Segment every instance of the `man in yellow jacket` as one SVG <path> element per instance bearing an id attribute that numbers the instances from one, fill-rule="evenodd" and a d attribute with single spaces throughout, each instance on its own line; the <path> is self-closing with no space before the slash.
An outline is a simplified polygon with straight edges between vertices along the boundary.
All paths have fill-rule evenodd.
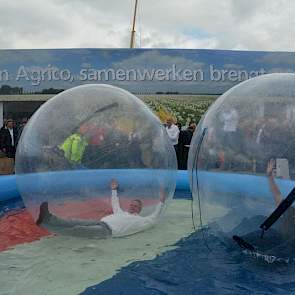
<path id="1" fill-rule="evenodd" d="M 62 144 L 58 146 L 59 149 L 63 151 L 64 155 L 65 158 L 70 162 L 74 164 L 81 164 L 82 159 L 86 148 L 88 144 L 87 140 L 86 139 L 82 134 L 78 133 L 74 133 L 67 138 L 66 139 Z"/>

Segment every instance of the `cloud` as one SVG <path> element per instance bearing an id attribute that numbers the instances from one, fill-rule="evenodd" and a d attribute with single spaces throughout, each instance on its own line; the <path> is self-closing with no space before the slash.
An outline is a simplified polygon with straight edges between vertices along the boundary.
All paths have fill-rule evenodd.
<path id="1" fill-rule="evenodd" d="M 283 52 L 285 53 L 279 52 L 271 52 L 273 53 L 268 53 L 264 55 L 260 58 L 256 60 L 256 62 L 270 64 L 276 64 L 290 66 L 290 65 L 294 66 L 295 64 L 294 53 L 289 53 Z"/>
<path id="2" fill-rule="evenodd" d="M 204 66 L 204 62 L 198 62 L 196 58 L 193 60 L 184 57 L 180 55 L 175 52 L 175 55 L 171 54 L 170 55 L 164 54 L 159 51 L 155 50 L 156 51 L 144 51 L 140 54 L 125 59 L 119 62 L 111 64 L 111 67 L 116 68 L 122 68 L 126 69 L 137 68 L 159 68 L 163 69 L 170 68 L 174 63 L 178 68 L 187 69 L 199 69 Z"/>
<path id="3" fill-rule="evenodd" d="M 14 1 L 2 0 L 0 6 L 1 15 L 0 22 L 0 43 L 2 48 L 58 48 L 81 47 L 118 47 L 127 45 L 124 44 L 129 33 L 126 27 L 117 26 L 102 10 L 90 3 L 90 1 L 77 1 L 72 4 L 66 1 L 44 1 L 41 6 L 38 0 L 28 0 L 24 2 Z"/>
<path id="4" fill-rule="evenodd" d="M 29 63 L 35 64 L 34 63 L 40 64 L 41 63 L 52 63 L 58 61 L 59 61 L 57 55 L 54 55 L 54 52 L 47 50 L 38 50 L 38 53 L 34 50 L 27 50 L 19 51 L 16 55 L 14 50 L 6 50 L 1 52 L 0 57 L 0 65 L 10 64 L 13 63 L 18 63 L 22 64 Z"/>
<path id="5" fill-rule="evenodd" d="M 226 69 L 231 69 L 229 70 L 233 69 L 237 69 L 238 70 L 244 68 L 244 66 L 239 64 L 225 64 L 222 66 Z"/>
<path id="6" fill-rule="evenodd" d="M 250 0 L 246 1 L 226 0 L 222 1 L 218 0 L 205 1 L 201 0 L 186 0 L 185 2 L 177 0 L 152 0 L 146 1 L 140 0 L 136 30 L 137 42 L 141 47 L 158 48 L 196 48 L 294 51 L 295 45 L 291 37 L 295 34 L 295 20 L 293 16 L 295 11 L 295 2 L 284 0 Z M 54 0 L 42 1 L 42 6 L 38 0 L 15 1 L 3 0 L 0 3 L 0 43 L 2 48 L 91 48 L 95 47 L 110 48 L 125 48 L 129 46 L 131 24 L 134 0 Z"/>
<path id="7" fill-rule="evenodd" d="M 288 68 L 272 68 L 268 70 L 268 73 L 294 73 L 295 71 L 294 69 Z"/>

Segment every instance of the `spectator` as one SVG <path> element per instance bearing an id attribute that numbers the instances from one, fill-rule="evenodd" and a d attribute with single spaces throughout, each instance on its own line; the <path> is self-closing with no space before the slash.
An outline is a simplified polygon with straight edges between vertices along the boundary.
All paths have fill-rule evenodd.
<path id="1" fill-rule="evenodd" d="M 234 145 L 235 144 L 231 141 L 234 137 L 235 132 L 237 131 L 237 127 L 239 122 L 239 119 L 238 114 L 235 108 L 231 108 L 231 109 L 225 111 L 221 113 L 220 118 L 220 119 L 223 124 L 223 130 L 225 134 L 223 135 L 227 138 L 225 139 L 230 142 L 233 147 Z"/>
<path id="2" fill-rule="evenodd" d="M 80 165 L 84 154 L 85 150 L 89 143 L 89 136 L 87 133 L 88 130 L 86 126 L 86 122 L 79 127 L 79 131 L 74 133 L 67 137 L 63 143 L 58 146 L 58 148 L 63 154 L 64 158 L 68 160 L 68 162 L 75 166 Z"/>
<path id="3" fill-rule="evenodd" d="M 187 168 L 188 155 L 191 141 L 193 134 L 195 130 L 195 125 L 190 125 L 185 131 L 181 131 L 183 132 L 182 139 L 182 144 L 181 157 L 181 161 L 179 169 L 184 170 L 188 169 Z"/>
<path id="4" fill-rule="evenodd" d="M 176 147 L 176 153 L 177 159 L 178 169 L 181 169 L 182 165 L 182 161 L 183 161 L 182 157 L 183 151 L 183 137 L 184 131 L 182 129 L 182 124 L 178 122 L 175 125 L 178 127 L 179 131 L 178 139 L 178 143 Z"/>
<path id="5" fill-rule="evenodd" d="M 182 131 L 182 124 L 179 122 L 178 121 L 175 125 L 178 127 L 179 131 Z"/>
<path id="6" fill-rule="evenodd" d="M 176 123 L 177 128 L 178 126 L 179 131 L 178 142 L 176 150 L 177 160 L 178 165 L 178 169 L 183 169 L 183 157 L 184 139 L 184 130 L 183 132 L 181 123 Z"/>
<path id="7" fill-rule="evenodd" d="M 233 169 L 234 162 L 234 156 L 239 150 L 238 143 L 239 145 L 239 140 L 237 130 L 238 132 L 239 117 L 238 113 L 235 108 L 231 107 L 232 108 L 225 109 L 220 115 L 220 120 L 222 124 L 222 128 L 223 134 L 222 132 L 223 140 L 227 145 L 227 149 L 225 155 L 225 165 L 227 169 Z"/>
<path id="8" fill-rule="evenodd" d="M 180 132 L 177 126 L 173 123 L 173 119 L 172 118 L 168 118 L 166 124 L 166 129 L 169 139 L 170 137 L 171 143 L 172 143 L 174 147 L 176 152 L 177 152 L 177 147 L 179 135 Z"/>
<path id="9" fill-rule="evenodd" d="M 8 158 L 15 158 L 15 153 L 16 149 L 17 141 L 18 138 L 16 129 L 14 127 L 14 123 L 12 119 L 8 119 L 0 130 L 0 149 L 5 153 Z"/>
<path id="10" fill-rule="evenodd" d="M 192 120 L 189 124 L 190 132 L 191 130 L 194 134 L 194 130 L 195 131 L 197 126 L 195 122 L 193 121 Z"/>

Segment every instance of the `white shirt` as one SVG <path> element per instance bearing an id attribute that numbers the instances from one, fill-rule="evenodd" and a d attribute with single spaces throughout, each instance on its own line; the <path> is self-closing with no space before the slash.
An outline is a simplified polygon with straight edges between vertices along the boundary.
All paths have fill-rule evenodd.
<path id="1" fill-rule="evenodd" d="M 145 229 L 155 224 L 156 221 L 161 212 L 164 205 L 161 201 L 158 205 L 157 204 L 155 211 L 150 215 L 146 217 L 143 217 L 137 214 L 131 214 L 121 209 L 119 202 L 119 198 L 117 196 L 117 191 L 112 189 L 112 195 L 111 200 L 112 202 L 113 214 L 106 216 L 100 220 L 104 222 L 111 228 L 113 237 L 117 237 L 129 235 L 136 233 Z"/>
<path id="2" fill-rule="evenodd" d="M 237 128 L 238 122 L 238 114 L 236 110 L 234 109 L 232 109 L 228 112 L 226 112 L 222 113 L 221 118 L 221 119 L 224 123 L 223 130 L 226 132 L 235 132 Z"/>
<path id="3" fill-rule="evenodd" d="M 177 145 L 178 143 L 179 132 L 180 132 L 177 126 L 173 124 L 170 127 L 166 126 L 166 129 L 168 136 L 170 139 L 173 145 Z"/>
<path id="4" fill-rule="evenodd" d="M 266 125 L 264 123 L 260 129 L 259 129 L 256 139 L 256 143 L 259 144 L 260 144 L 261 140 L 262 134 Z"/>
<path id="5" fill-rule="evenodd" d="M 11 129 L 7 128 L 9 132 L 10 133 L 12 146 L 14 146 L 14 142 L 13 129 Z"/>

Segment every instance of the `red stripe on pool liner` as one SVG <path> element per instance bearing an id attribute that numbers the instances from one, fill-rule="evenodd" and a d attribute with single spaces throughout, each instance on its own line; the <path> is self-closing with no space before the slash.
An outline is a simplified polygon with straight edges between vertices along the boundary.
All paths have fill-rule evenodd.
<path id="1" fill-rule="evenodd" d="M 52 235 L 49 231 L 37 226 L 29 213 L 26 209 L 21 209 L 23 210 L 11 211 L 0 219 L 0 251 L 3 251 L 19 244 L 28 243 L 38 240 L 43 237 Z M 112 213 L 110 198 L 101 199 L 101 198 L 80 202 L 76 201 L 72 201 L 62 204 L 50 205 L 50 210 L 56 214 L 63 217 L 68 218 L 96 219 L 100 219 L 103 217 Z M 130 200 L 122 199 L 120 200 L 120 204 L 124 210 L 128 207 Z M 151 205 L 155 203 L 155 200 L 145 200 L 143 205 Z"/>
<path id="2" fill-rule="evenodd" d="M 31 242 L 50 235 L 48 231 L 36 225 L 27 210 L 19 210 L 21 211 L 7 213 L 7 215 L 0 219 L 0 251 L 8 249 L 14 246 L 19 244 Z"/>

